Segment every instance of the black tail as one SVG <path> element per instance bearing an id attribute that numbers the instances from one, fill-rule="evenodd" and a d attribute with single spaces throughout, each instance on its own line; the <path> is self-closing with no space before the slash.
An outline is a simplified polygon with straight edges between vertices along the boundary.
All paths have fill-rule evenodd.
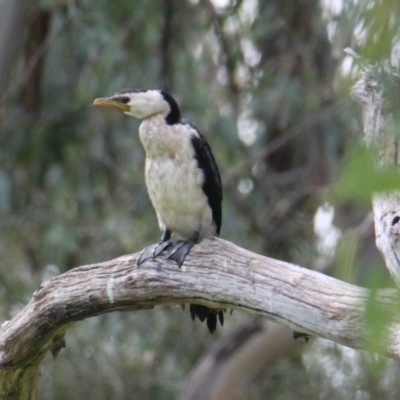
<path id="1" fill-rule="evenodd" d="M 190 304 L 190 311 L 193 322 L 197 316 L 201 322 L 207 320 L 207 327 L 212 334 L 216 329 L 217 325 L 217 315 L 221 325 L 222 326 L 224 322 L 224 318 L 223 311 L 219 310 L 211 309 L 205 306 L 193 304 Z"/>

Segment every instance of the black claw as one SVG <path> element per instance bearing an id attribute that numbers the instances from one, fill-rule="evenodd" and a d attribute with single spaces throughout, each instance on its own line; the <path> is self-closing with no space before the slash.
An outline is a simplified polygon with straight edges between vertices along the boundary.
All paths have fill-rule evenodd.
<path id="1" fill-rule="evenodd" d="M 184 262 L 187 255 L 190 251 L 193 246 L 197 243 L 197 240 L 190 239 L 188 240 L 180 240 L 173 242 L 169 240 L 161 241 L 148 247 L 142 250 L 137 261 L 137 265 L 141 265 L 145 261 L 151 258 L 153 259 L 160 255 L 162 252 L 167 251 L 167 258 L 173 260 L 181 267 Z"/>
<path id="2" fill-rule="evenodd" d="M 158 243 L 154 249 L 153 252 L 153 258 L 155 258 L 159 255 L 171 245 L 171 241 L 168 240 L 168 241 Z"/>
<path id="3" fill-rule="evenodd" d="M 198 242 L 194 240 L 189 240 L 183 241 L 185 240 L 179 240 L 171 243 L 171 247 L 170 245 L 167 252 L 167 258 L 175 261 L 178 265 L 180 267 L 182 266 L 188 253 L 189 253 L 191 249 L 191 248 Z"/>
<path id="4" fill-rule="evenodd" d="M 151 245 L 153 246 L 146 247 L 146 248 L 142 250 L 137 261 L 137 265 L 141 265 L 142 263 L 148 259 L 153 257 L 153 250 L 155 245 Z"/>
<path id="5" fill-rule="evenodd" d="M 182 254 L 181 252 L 177 251 L 176 252 L 172 254 L 167 258 L 174 261 L 175 261 L 179 267 L 179 268 L 183 265 L 186 254 Z"/>
<path id="6" fill-rule="evenodd" d="M 137 261 L 137 265 L 141 265 L 142 263 L 148 259 L 153 259 L 159 255 L 171 245 L 171 243 L 168 239 L 167 241 L 162 241 L 158 243 L 152 245 L 142 250 Z"/>

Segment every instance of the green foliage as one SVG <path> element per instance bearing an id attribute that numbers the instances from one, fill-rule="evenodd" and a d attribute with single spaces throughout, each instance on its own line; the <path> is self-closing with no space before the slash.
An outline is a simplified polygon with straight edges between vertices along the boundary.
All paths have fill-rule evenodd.
<path id="1" fill-rule="evenodd" d="M 391 321 L 393 321 L 393 317 L 397 314 L 394 311 L 392 312 L 387 309 L 387 307 L 380 307 L 376 300 L 376 291 L 371 290 L 366 306 L 365 316 L 366 328 L 368 335 L 368 348 L 372 351 L 378 351 L 380 347 L 384 344 L 387 337 L 387 330 Z"/>
<path id="2" fill-rule="evenodd" d="M 365 148 L 359 148 L 350 155 L 344 164 L 342 171 L 332 188 L 332 198 L 338 201 L 353 201 L 362 206 L 369 206 L 372 197 L 374 193 L 383 192 L 394 190 L 399 188 L 400 184 L 400 175 L 396 169 L 383 169 L 377 165 L 376 156 L 373 150 L 370 151 Z"/>
<path id="3" fill-rule="evenodd" d="M 355 268 L 359 254 L 359 235 L 349 232 L 347 232 L 340 240 L 337 247 L 337 255 L 335 261 L 335 276 L 340 279 L 349 282 L 356 282 L 355 272 Z"/>

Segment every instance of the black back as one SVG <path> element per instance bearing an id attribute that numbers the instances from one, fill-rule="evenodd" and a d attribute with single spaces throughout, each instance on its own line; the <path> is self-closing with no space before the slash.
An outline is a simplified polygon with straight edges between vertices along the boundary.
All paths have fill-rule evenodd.
<path id="1" fill-rule="evenodd" d="M 222 222 L 222 185 L 219 170 L 213 155 L 211 149 L 203 135 L 197 130 L 199 137 L 192 135 L 191 139 L 195 154 L 196 159 L 199 167 L 204 173 L 204 180 L 202 188 L 208 200 L 208 202 L 212 211 L 213 220 L 216 226 L 216 231 L 219 236 Z M 183 121 L 181 122 L 192 126 L 192 128 L 197 129 L 187 121 Z"/>

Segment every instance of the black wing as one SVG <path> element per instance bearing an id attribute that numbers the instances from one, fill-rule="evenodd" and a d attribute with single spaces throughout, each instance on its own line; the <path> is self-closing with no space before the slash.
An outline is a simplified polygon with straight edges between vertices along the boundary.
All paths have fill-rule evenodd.
<path id="1" fill-rule="evenodd" d="M 204 181 L 202 187 L 212 211 L 213 220 L 216 226 L 217 233 L 219 236 L 222 220 L 222 185 L 219 170 L 213 155 L 211 149 L 203 135 L 191 124 L 186 121 L 182 121 L 183 123 L 188 124 L 198 132 L 198 136 L 192 135 L 191 139 L 195 154 L 196 159 L 199 167 L 204 173 Z"/>

